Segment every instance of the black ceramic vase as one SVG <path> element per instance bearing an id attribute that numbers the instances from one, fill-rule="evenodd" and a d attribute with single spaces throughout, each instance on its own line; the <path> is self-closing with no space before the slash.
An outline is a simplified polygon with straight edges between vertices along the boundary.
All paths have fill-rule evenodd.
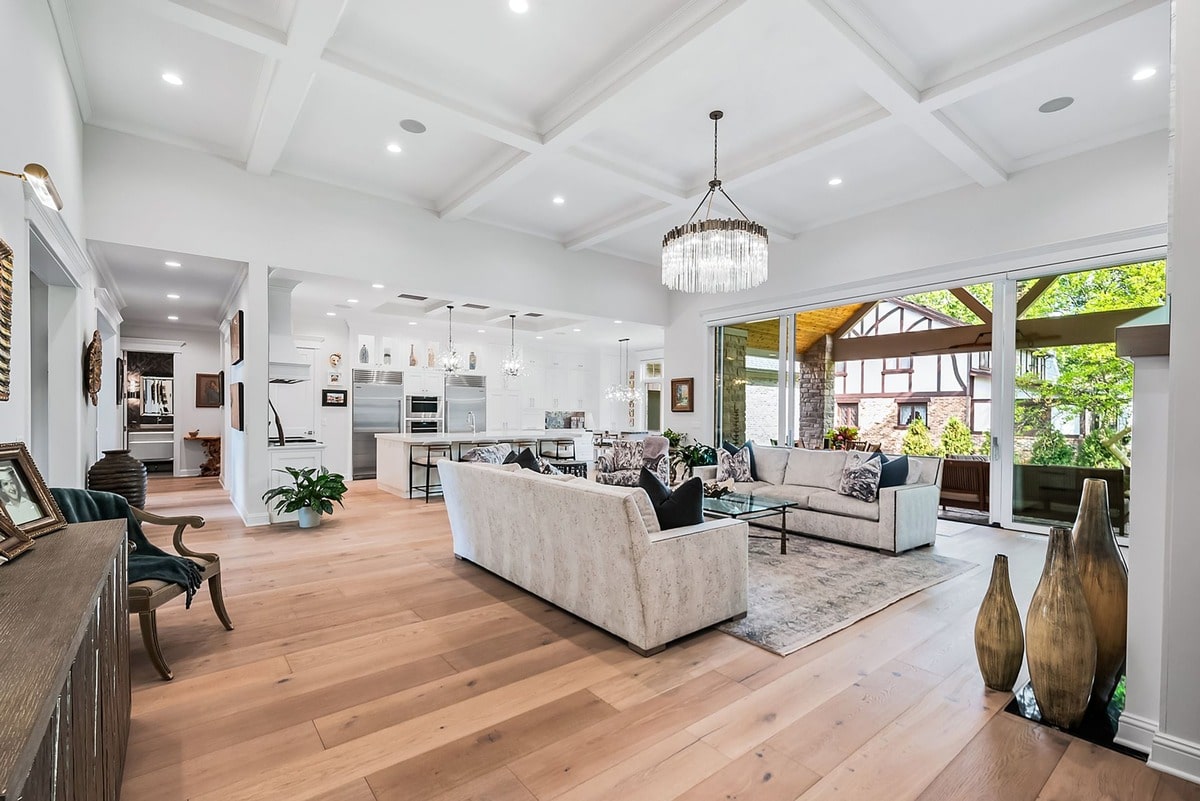
<path id="1" fill-rule="evenodd" d="M 87 488 L 115 493 L 124 497 L 130 505 L 139 508 L 144 508 L 147 490 L 147 469 L 143 463 L 130 455 L 127 449 L 120 450 L 106 450 L 102 459 L 92 465 L 87 474 Z"/>

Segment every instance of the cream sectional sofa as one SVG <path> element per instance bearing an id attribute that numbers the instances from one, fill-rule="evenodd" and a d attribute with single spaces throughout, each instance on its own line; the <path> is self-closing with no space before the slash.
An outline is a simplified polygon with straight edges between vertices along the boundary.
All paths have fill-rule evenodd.
<path id="1" fill-rule="evenodd" d="M 806 534 L 895 553 L 934 543 L 942 470 L 942 458 L 910 456 L 907 482 L 903 486 L 881 489 L 876 502 L 866 502 L 837 493 L 847 455 L 846 451 L 760 446 L 752 446 L 757 481 L 735 483 L 735 491 L 743 494 L 793 501 L 798 507 L 787 511 L 786 519 L 788 532 Z M 695 468 L 707 481 L 716 477 L 716 467 Z"/>
<path id="2" fill-rule="evenodd" d="M 471 561 L 619 637 L 641 655 L 654 654 L 674 639 L 746 613 L 748 572 L 747 523 L 730 520 L 717 520 L 661 532 L 646 493 L 639 488 L 605 486 L 581 478 L 542 475 L 515 467 L 444 461 L 438 463 L 456 556 Z"/>

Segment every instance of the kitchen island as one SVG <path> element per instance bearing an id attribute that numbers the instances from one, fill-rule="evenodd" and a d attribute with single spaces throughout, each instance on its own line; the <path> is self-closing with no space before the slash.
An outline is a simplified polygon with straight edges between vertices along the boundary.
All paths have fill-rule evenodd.
<path id="1" fill-rule="evenodd" d="M 384 433 L 375 435 L 377 452 L 376 480 L 379 488 L 392 494 L 408 498 L 413 497 L 410 482 L 411 446 L 432 443 L 451 443 L 454 456 L 458 456 L 460 447 L 464 451 L 481 442 L 494 443 L 501 442 L 510 443 L 519 440 L 573 439 L 575 443 L 575 458 L 584 461 L 592 460 L 592 431 L 585 429 L 539 429 L 517 430 L 506 430 L 454 433 Z M 418 485 L 424 483 L 425 477 L 421 468 L 417 467 L 412 470 L 413 479 Z"/>

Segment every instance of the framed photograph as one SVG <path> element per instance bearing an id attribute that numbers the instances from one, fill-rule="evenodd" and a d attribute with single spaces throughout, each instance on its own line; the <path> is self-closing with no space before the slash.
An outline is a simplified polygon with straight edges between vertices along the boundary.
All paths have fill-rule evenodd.
<path id="1" fill-rule="evenodd" d="M 234 430 L 240 431 L 244 431 L 244 382 L 236 382 L 230 385 L 230 415 L 231 425 Z"/>
<path id="2" fill-rule="evenodd" d="M 58 530 L 68 525 L 23 442 L 0 444 L 0 507 L 9 521 L 26 536 L 35 538 Z"/>
<path id="3" fill-rule="evenodd" d="M 322 407 L 347 407 L 347 390 L 341 389 L 324 389 L 322 392 Z"/>
<path id="4" fill-rule="evenodd" d="M 342 385 L 342 376 L 341 372 L 334 371 L 328 373 L 327 384 L 334 385 Z"/>
<path id="5" fill-rule="evenodd" d="M 671 412 L 694 412 L 694 378 L 671 379 L 670 386 Z"/>
<path id="6" fill-rule="evenodd" d="M 244 314 L 242 310 L 238 310 L 233 315 L 230 321 L 229 331 L 230 341 L 230 364 L 233 365 L 239 364 L 243 359 L 243 338 Z"/>
<path id="7" fill-rule="evenodd" d="M 0 564 L 8 563 L 34 546 L 32 539 L 13 524 L 6 514 L 0 511 Z"/>
<path id="8" fill-rule="evenodd" d="M 196 395 L 195 404 L 197 408 L 220 408 L 223 404 L 223 383 L 221 374 L 197 373 L 195 377 L 195 387 Z"/>
<path id="9" fill-rule="evenodd" d="M 4 241 L 0 239 L 0 401 L 8 401 L 10 390 L 10 371 L 12 336 L 12 315 L 14 276 L 13 251 Z"/>

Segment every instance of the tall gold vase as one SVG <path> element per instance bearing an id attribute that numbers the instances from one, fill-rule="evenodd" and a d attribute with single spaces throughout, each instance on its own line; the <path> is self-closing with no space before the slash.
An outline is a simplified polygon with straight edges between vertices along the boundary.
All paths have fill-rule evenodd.
<path id="1" fill-rule="evenodd" d="M 1092 705 L 1107 706 L 1124 666 L 1126 657 L 1128 592 L 1128 569 L 1116 541 L 1110 518 L 1107 481 L 1100 479 L 1085 479 L 1081 503 L 1072 534 L 1076 560 L 1083 593 L 1086 599 L 1097 644 L 1095 677 L 1092 689 Z"/>
<path id="2" fill-rule="evenodd" d="M 1009 578 L 1008 561 L 1006 554 L 997 554 L 994 559 L 991 580 L 977 616 L 974 633 L 976 654 L 985 684 L 990 689 L 1006 692 L 1012 689 L 1020 670 L 1024 649 L 1024 640 L 1019 612 L 1012 591 Z"/>
<path id="3" fill-rule="evenodd" d="M 1079 577 L 1070 530 L 1056 527 L 1051 530 L 1044 568 L 1031 602 L 1026 621 L 1026 645 L 1031 684 L 1044 721 L 1064 729 L 1072 728 L 1081 722 L 1087 707 L 1096 668 L 1096 640 L 1087 603 Z"/>

